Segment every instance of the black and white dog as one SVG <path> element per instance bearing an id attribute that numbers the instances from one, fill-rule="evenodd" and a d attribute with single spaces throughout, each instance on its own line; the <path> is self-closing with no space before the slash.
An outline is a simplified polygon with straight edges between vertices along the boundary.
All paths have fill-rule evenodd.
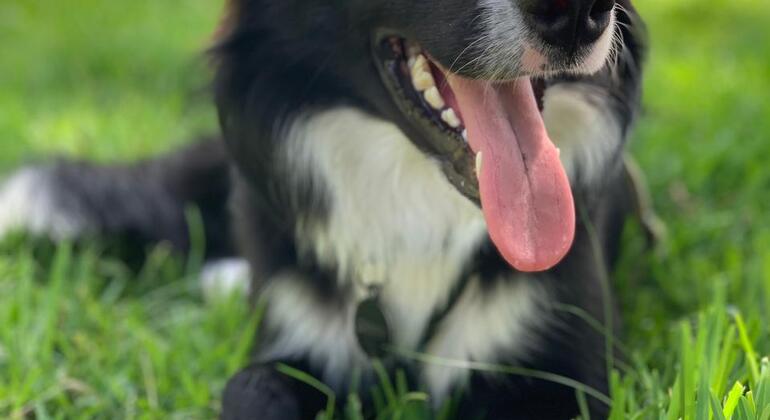
<path id="1" fill-rule="evenodd" d="M 389 367 L 405 369 L 414 386 L 427 390 L 436 406 L 461 389 L 460 418 L 570 418 L 579 414 L 575 390 L 561 383 L 529 377 L 484 373 L 462 368 L 478 362 L 522 367 L 567 377 L 603 393 L 607 392 L 606 334 L 592 320 L 611 326 L 614 309 L 603 297 L 603 282 L 613 262 L 631 194 L 622 171 L 622 149 L 639 102 L 644 43 L 644 28 L 628 0 L 233 0 L 213 51 L 216 70 L 215 90 L 224 141 L 209 140 L 157 160 L 119 167 L 67 162 L 23 168 L 0 186 L 0 234 L 20 228 L 57 238 L 81 237 L 86 234 L 122 235 L 144 246 L 166 240 L 183 252 L 189 247 L 184 206 L 195 204 L 201 211 L 210 259 L 238 254 L 249 260 L 254 292 L 268 303 L 254 364 L 231 379 L 224 394 L 224 418 L 311 418 L 324 404 L 320 395 L 274 369 L 279 362 L 308 371 L 343 395 L 351 384 L 370 381 L 373 355 L 383 355 Z M 455 367 L 412 361 L 398 349 L 453 361 Z M 596 416 L 607 414 L 606 400 L 588 397 Z M 367 335 L 367 310 L 375 320 L 374 345 Z"/>

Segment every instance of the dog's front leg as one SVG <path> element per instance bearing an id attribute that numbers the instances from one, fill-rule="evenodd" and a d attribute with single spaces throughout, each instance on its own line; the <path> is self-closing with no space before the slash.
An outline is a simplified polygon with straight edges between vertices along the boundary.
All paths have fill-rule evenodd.
<path id="1" fill-rule="evenodd" d="M 254 364 L 242 370 L 233 376 L 227 383 L 223 397 L 222 420 L 298 420 L 308 418 L 313 418 L 324 408 L 324 397 L 317 391 L 306 385 L 301 383 L 278 371 L 275 364 Z"/>

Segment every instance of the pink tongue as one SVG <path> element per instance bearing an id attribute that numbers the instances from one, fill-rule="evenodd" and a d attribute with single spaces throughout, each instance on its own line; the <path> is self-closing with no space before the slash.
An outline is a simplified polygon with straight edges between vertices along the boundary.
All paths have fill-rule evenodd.
<path id="1" fill-rule="evenodd" d="M 450 76 L 449 81 L 467 130 L 470 145 L 474 152 L 482 154 L 479 177 L 481 202 L 491 239 L 505 259 L 519 271 L 530 272 L 547 270 L 555 265 L 566 255 L 573 241 L 575 229 L 575 211 L 569 182 L 559 158 L 559 153 L 548 137 L 528 78 L 520 78 L 513 83 L 497 85 Z"/>

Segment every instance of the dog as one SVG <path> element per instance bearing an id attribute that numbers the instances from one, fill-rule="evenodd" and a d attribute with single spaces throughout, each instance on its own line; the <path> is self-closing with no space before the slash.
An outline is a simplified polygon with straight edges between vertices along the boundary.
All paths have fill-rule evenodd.
<path id="1" fill-rule="evenodd" d="M 623 148 L 639 108 L 645 45 L 645 28 L 629 0 L 368 0 L 231 0 L 211 53 L 215 74 L 213 87 L 223 135 L 145 162 L 107 166 L 67 160 L 24 167 L 9 177 L 0 190 L 0 235 L 19 228 L 58 240 L 94 235 L 119 236 L 139 248 L 166 241 L 182 254 L 191 247 L 184 210 L 191 205 L 199 210 L 209 260 L 240 255 L 249 262 L 252 296 L 267 303 L 253 363 L 230 379 L 223 395 L 223 419 L 311 419 L 326 403 L 321 393 L 281 372 L 278 366 L 290 366 L 315 376 L 340 395 L 376 383 L 372 362 L 379 359 L 390 371 L 403 370 L 414 387 L 427 391 L 435 408 L 456 397 L 458 418 L 527 419 L 575 418 L 580 412 L 573 383 L 588 387 L 588 407 L 596 418 L 606 416 L 611 340 L 619 323 L 606 285 L 634 195 L 623 172 Z M 502 374 L 474 366 L 515 366 L 530 374 Z"/>

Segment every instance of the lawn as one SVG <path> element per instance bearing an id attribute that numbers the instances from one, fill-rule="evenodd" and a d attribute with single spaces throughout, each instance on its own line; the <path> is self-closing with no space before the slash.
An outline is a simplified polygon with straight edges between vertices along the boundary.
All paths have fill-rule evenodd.
<path id="1" fill-rule="evenodd" d="M 622 308 L 625 332 L 617 341 L 628 363 L 616 363 L 611 395 L 614 418 L 673 419 L 770 418 L 770 368 L 762 360 L 770 351 L 770 172 L 770 50 L 770 4 L 765 0 L 646 0 L 637 2 L 651 32 L 652 53 L 648 63 L 644 116 L 634 134 L 632 150 L 646 174 L 660 215 L 668 226 L 668 238 L 655 252 L 645 253 L 638 227 L 628 228 L 622 260 L 613 280 Z M 196 283 L 197 261 L 178 261 L 161 246 L 138 272 L 104 253 L 100 245 L 50 247 L 15 237 L 0 244 L 0 418 L 215 418 L 224 381 L 244 363 L 258 319 L 238 297 L 205 302 Z M 0 10 L 0 174 L 20 164 L 54 154 L 83 157 L 105 162 L 139 158 L 173 148 L 195 135 L 216 130 L 215 116 L 206 92 L 209 73 L 201 52 L 217 23 L 219 0 L 135 0 L 129 4 L 96 0 L 4 0 Z M 397 393 L 382 410 L 386 418 L 399 411 L 408 415 L 421 395 Z"/>

